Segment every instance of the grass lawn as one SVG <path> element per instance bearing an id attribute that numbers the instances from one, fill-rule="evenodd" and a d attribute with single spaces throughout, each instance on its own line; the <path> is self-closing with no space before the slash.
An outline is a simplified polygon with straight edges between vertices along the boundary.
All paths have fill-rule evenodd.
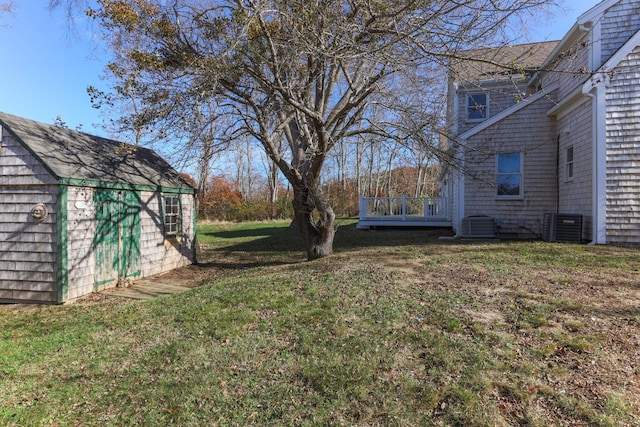
<path id="1" fill-rule="evenodd" d="M 357 231 L 352 221 L 343 223 L 336 234 L 335 256 L 307 263 L 298 234 L 283 223 L 199 225 L 201 265 L 186 268 L 201 285 L 183 293 L 144 302 L 97 295 L 66 306 L 0 307 L 0 426 L 166 426 L 324 425 L 393 426 L 640 426 L 640 252 L 630 249 L 536 242 L 494 242 L 437 240 L 437 233 L 425 231 Z"/>

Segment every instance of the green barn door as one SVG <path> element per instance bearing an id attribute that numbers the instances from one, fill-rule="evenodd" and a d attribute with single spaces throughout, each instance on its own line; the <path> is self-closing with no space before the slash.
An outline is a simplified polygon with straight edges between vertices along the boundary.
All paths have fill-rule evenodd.
<path id="1" fill-rule="evenodd" d="M 140 198 L 139 193 L 132 191 L 97 189 L 94 195 L 94 203 L 96 210 L 96 231 L 94 239 L 95 279 L 95 287 L 99 288 L 115 281 L 119 282 L 126 278 L 139 275 L 139 268 L 140 250 L 139 246 L 140 236 Z"/>

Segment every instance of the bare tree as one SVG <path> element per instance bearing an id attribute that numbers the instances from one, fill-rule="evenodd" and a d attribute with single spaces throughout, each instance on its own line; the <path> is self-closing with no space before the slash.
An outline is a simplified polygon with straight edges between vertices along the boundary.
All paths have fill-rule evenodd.
<path id="1" fill-rule="evenodd" d="M 370 134 L 401 140 L 405 138 L 397 120 L 402 103 L 382 94 L 391 90 L 397 75 L 424 75 L 436 64 L 444 64 L 461 49 L 483 46 L 504 35 L 501 31 L 515 18 L 548 4 L 554 0 L 473 0 L 428 2 L 416 0 L 226 0 L 203 2 L 193 0 L 101 0 L 98 8 L 88 12 L 101 23 L 107 37 L 117 40 L 123 54 L 114 59 L 131 72 L 122 79 L 133 79 L 140 90 L 140 101 L 154 113 L 148 122 L 167 131 L 193 114 L 194 99 L 215 99 L 220 112 L 234 118 L 234 126 L 226 129 L 229 137 L 249 134 L 257 140 L 293 187 L 295 216 L 305 242 L 308 260 L 332 254 L 335 229 L 335 215 L 320 186 L 323 166 L 338 141 L 359 134 Z M 386 112 L 381 121 L 372 121 L 371 108 L 383 108 Z M 289 149 L 286 157 L 279 148 L 283 137 Z"/>
<path id="2" fill-rule="evenodd" d="M 235 171 L 234 175 L 235 184 L 246 201 L 251 201 L 255 199 L 255 182 L 257 178 L 256 174 L 254 170 L 255 155 L 253 143 L 253 139 L 245 138 L 242 140 L 237 142 L 234 149 L 235 153 L 234 159 Z"/>

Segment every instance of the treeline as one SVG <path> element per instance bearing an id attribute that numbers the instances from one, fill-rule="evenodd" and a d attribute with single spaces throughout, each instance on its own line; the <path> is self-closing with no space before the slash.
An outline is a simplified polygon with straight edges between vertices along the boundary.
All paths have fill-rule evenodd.
<path id="1" fill-rule="evenodd" d="M 202 219 L 228 221 L 251 221 L 275 219 L 288 219 L 293 217 L 293 211 L 290 192 L 284 188 L 279 189 L 277 199 L 273 203 L 270 199 L 269 190 L 265 188 L 265 192 L 261 194 L 255 190 L 248 194 L 242 192 L 240 185 L 236 182 L 229 181 L 223 177 L 217 176 L 210 179 L 199 191 L 197 208 L 198 212 L 198 218 Z"/>
<path id="2" fill-rule="evenodd" d="M 275 192 L 267 180 L 254 179 L 251 186 L 240 180 L 234 180 L 224 176 L 215 176 L 198 186 L 198 218 L 208 220 L 235 221 L 248 221 L 278 219 L 289 219 L 293 218 L 292 190 L 279 183 Z M 361 195 L 370 196 L 391 197 L 403 195 L 410 196 L 432 196 L 438 194 L 438 173 L 436 165 L 430 165 L 419 168 L 404 166 L 358 179 L 351 177 L 331 178 L 321 186 L 330 201 L 337 216 L 345 218 L 359 216 L 359 200 Z"/>

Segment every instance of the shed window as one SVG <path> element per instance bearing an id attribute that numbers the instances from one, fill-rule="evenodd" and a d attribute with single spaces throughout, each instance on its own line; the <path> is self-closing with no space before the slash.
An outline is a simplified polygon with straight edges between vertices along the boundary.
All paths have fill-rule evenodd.
<path id="1" fill-rule="evenodd" d="M 177 196 L 164 196 L 164 227 L 165 235 L 170 236 L 174 236 L 179 234 L 180 230 L 180 198 Z"/>
<path id="2" fill-rule="evenodd" d="M 523 158 L 522 153 L 507 153 L 505 154 L 498 154 L 496 160 L 496 197 L 499 199 L 523 199 L 523 167 L 522 162 Z"/>
<path id="3" fill-rule="evenodd" d="M 566 180 L 570 180 L 573 179 L 574 175 L 574 151 L 573 146 L 567 148 L 566 153 L 566 169 L 565 167 L 566 175 Z"/>
<path id="4" fill-rule="evenodd" d="M 485 93 L 478 93 L 476 94 L 471 94 L 467 96 L 467 108 L 466 117 L 467 121 L 481 121 L 487 118 L 488 108 L 488 95 Z"/>

